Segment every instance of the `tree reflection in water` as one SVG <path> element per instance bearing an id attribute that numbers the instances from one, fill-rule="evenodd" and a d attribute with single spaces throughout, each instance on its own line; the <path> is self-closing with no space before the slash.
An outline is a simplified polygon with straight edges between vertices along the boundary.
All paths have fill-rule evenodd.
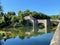
<path id="1" fill-rule="evenodd" d="M 0 37 L 5 40 L 4 41 L 8 40 L 6 39 L 15 38 L 16 36 L 20 36 L 18 37 L 23 40 L 25 37 L 30 38 L 32 36 L 36 36 L 40 34 L 43 34 L 44 32 L 41 33 L 37 31 L 35 32 L 31 32 L 32 28 L 33 27 L 22 27 L 18 28 L 8 28 L 10 29 L 6 28 L 0 29 L 0 31 L 4 31 L 5 32 L 0 35 Z"/>
<path id="2" fill-rule="evenodd" d="M 0 45 L 2 45 L 1 38 L 2 40 L 2 35 L 0 33 Z"/>

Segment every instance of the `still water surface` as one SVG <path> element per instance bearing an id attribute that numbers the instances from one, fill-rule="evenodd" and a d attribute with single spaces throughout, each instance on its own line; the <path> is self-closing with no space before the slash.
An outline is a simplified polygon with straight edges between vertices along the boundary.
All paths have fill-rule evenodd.
<path id="1" fill-rule="evenodd" d="M 47 33 L 45 34 L 34 36 L 29 37 L 31 38 L 24 37 L 26 38 L 22 39 L 18 36 L 17 36 L 14 38 L 7 39 L 5 42 L 3 38 L 3 41 L 2 39 L 3 45 L 50 45 L 50 42 L 53 36 L 53 33 Z"/>

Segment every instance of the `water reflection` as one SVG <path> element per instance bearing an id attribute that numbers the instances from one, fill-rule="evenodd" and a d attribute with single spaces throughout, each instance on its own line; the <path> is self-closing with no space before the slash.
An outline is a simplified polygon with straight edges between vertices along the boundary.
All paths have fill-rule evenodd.
<path id="1" fill-rule="evenodd" d="M 4 43 L 4 45 L 49 45 L 52 37 L 53 35 L 53 33 L 50 33 L 46 34 L 36 36 L 33 36 L 30 38 L 25 37 L 22 41 L 21 37 L 17 36 L 14 38 L 7 39 Z"/>
<path id="2" fill-rule="evenodd" d="M 20 28 L 3 28 L 3 29 L 0 29 L 0 32 L 3 32 L 0 34 L 0 40 L 3 40 L 4 43 L 4 45 L 38 45 L 39 44 L 39 45 L 43 45 L 44 44 L 44 45 L 49 45 L 50 41 L 52 37 L 53 33 L 47 33 L 47 34 L 44 34 L 44 30 L 41 31 L 41 30 L 38 32 L 39 29 L 38 27 L 37 28 L 34 28 L 34 32 L 32 30 L 33 30 L 33 28 L 32 27 L 20 27 Z M 41 34 L 42 34 L 42 35 Z M 40 36 L 41 35 L 41 36 Z M 36 42 L 36 43 L 35 42 Z"/>
<path id="3" fill-rule="evenodd" d="M 17 35 L 21 38 L 24 38 L 26 35 L 29 39 L 29 37 L 38 35 L 39 34 L 43 34 L 45 32 L 38 32 L 38 31 L 37 27 L 34 32 L 32 32 L 33 28 L 31 27 L 21 27 L 19 28 L 8 28 L 10 29 L 6 28 L 3 28 L 2 31 L 2 36 L 6 41 L 6 37 L 8 39 L 14 37 L 18 36 Z"/>

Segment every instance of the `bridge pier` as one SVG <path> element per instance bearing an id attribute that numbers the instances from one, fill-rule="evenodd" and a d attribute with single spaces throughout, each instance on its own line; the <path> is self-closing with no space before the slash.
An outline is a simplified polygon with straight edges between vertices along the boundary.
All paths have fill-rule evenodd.
<path id="1" fill-rule="evenodd" d="M 47 19 L 46 22 L 46 28 L 45 33 L 51 32 L 50 31 L 50 27 L 51 23 L 50 19 Z"/>
<path id="2" fill-rule="evenodd" d="M 33 25 L 33 29 L 32 32 L 34 32 L 38 31 L 37 28 L 37 24 L 38 26 L 37 21 L 38 20 L 34 20 L 32 24 Z"/>
<path id="3" fill-rule="evenodd" d="M 42 32 L 48 33 L 50 30 L 50 20 L 49 19 L 46 19 L 42 20 L 38 20 L 38 23 L 43 23 L 44 25 L 44 29 L 42 29 Z M 39 29 L 39 31 L 40 31 L 40 30 Z M 43 30 L 44 30 L 44 31 L 43 32 Z"/>
<path id="4" fill-rule="evenodd" d="M 30 23 L 31 22 L 33 26 L 33 28 L 32 32 L 37 31 L 38 31 L 37 28 L 38 23 L 43 23 L 45 27 L 44 31 L 45 33 L 49 32 L 50 28 L 50 19 L 43 19 L 45 20 L 41 19 L 43 20 L 39 19 L 38 20 L 34 18 L 31 16 L 25 16 L 24 19 L 28 21 L 28 19 Z M 28 24 L 28 23 L 27 22 L 27 24 Z"/>
<path id="5" fill-rule="evenodd" d="M 44 24 L 45 26 L 45 30 L 44 28 L 45 32 L 46 33 L 47 33 L 47 29 L 48 31 L 47 26 L 47 20 L 45 20 Z"/>

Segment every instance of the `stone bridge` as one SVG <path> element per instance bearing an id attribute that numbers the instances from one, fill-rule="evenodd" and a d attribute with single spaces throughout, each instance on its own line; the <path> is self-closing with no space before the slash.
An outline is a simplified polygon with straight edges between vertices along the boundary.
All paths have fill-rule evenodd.
<path id="1" fill-rule="evenodd" d="M 45 27 L 44 30 L 45 33 L 47 33 L 49 28 L 50 28 L 50 25 L 52 21 L 55 21 L 59 22 L 59 20 L 55 20 L 49 19 L 36 19 L 31 16 L 25 16 L 24 19 L 27 20 L 27 24 L 28 23 L 28 19 L 33 25 L 33 29 L 34 27 L 36 28 L 39 23 L 43 23 Z M 33 31 L 34 31 L 35 30 L 33 30 Z"/>
<path id="2" fill-rule="evenodd" d="M 41 20 L 39 19 L 37 20 L 30 16 L 27 16 L 23 18 L 26 20 L 30 20 L 32 22 L 33 26 L 33 27 L 37 25 L 34 24 L 34 22 L 37 23 L 35 22 L 40 23 L 44 23 L 45 27 L 45 33 L 47 33 L 47 31 L 50 26 L 50 22 L 54 22 L 52 21 L 56 22 L 55 21 L 59 22 L 59 23 L 56 30 L 52 39 L 50 45 L 60 45 L 60 20 L 54 20 L 50 19 L 46 20 L 48 19 Z"/>

